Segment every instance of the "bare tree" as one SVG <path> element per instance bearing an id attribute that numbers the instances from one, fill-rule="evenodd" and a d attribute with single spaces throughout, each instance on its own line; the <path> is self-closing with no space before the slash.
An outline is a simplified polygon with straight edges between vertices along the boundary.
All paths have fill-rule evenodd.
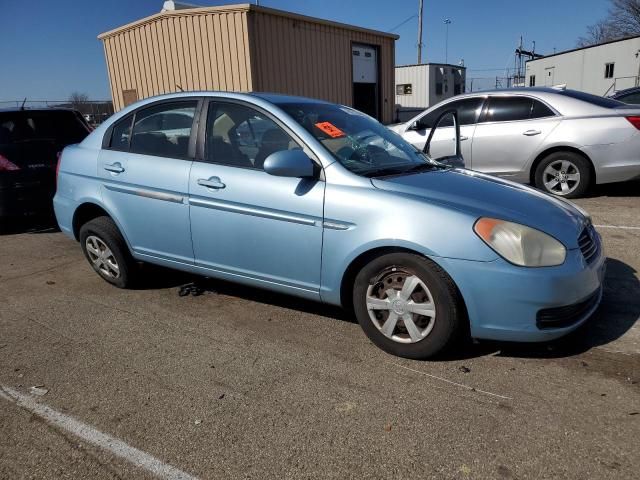
<path id="1" fill-rule="evenodd" d="M 593 25 L 588 26 L 586 35 L 578 39 L 577 45 L 580 47 L 588 46 L 640 34 L 640 0 L 610 0 L 611 4 L 607 17 Z"/>
<path id="2" fill-rule="evenodd" d="M 69 103 L 71 104 L 71 108 L 75 109 L 84 114 L 91 112 L 91 106 L 89 101 L 89 97 L 86 93 L 74 92 L 69 96 Z"/>
<path id="3" fill-rule="evenodd" d="M 577 42 L 577 47 L 584 47 L 609 41 L 616 38 L 614 33 L 611 29 L 608 20 L 602 20 L 587 27 L 587 32 L 585 36 L 579 38 Z"/>
<path id="4" fill-rule="evenodd" d="M 612 8 L 610 14 L 611 27 L 615 27 L 616 32 L 620 37 L 631 36 L 640 34 L 640 0 L 612 0 Z"/>

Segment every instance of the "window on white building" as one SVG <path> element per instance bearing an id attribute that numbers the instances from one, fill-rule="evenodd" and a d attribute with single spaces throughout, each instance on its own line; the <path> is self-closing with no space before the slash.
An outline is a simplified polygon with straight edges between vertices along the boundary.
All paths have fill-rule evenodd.
<path id="1" fill-rule="evenodd" d="M 614 63 L 606 63 L 605 66 L 605 78 L 613 78 L 614 76 Z"/>
<path id="2" fill-rule="evenodd" d="M 412 84 L 397 84 L 396 87 L 396 94 L 399 95 L 411 95 L 412 93 Z"/>
<path id="3" fill-rule="evenodd" d="M 530 75 L 529 80 L 529 87 L 534 87 L 536 83 L 536 79 L 535 75 Z"/>

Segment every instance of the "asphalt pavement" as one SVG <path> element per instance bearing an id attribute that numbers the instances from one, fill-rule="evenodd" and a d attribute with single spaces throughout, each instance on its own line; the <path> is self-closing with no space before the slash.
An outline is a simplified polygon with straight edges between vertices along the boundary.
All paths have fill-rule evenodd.
<path id="1" fill-rule="evenodd" d="M 51 229 L 21 226 L 0 237 L 0 478 L 270 478 L 535 479 L 638 478 L 640 421 L 640 183 L 598 189 L 592 197 L 577 201 L 590 212 L 603 237 L 609 259 L 602 307 L 585 327 L 559 343 L 531 345 L 484 342 L 463 348 L 438 361 L 421 362 L 395 358 L 374 347 L 349 315 L 335 308 L 266 292 L 149 267 L 143 289 L 124 291 L 110 286 L 93 273 L 76 242 Z M 180 287 L 195 280 L 203 289 L 202 295 L 179 296 Z"/>

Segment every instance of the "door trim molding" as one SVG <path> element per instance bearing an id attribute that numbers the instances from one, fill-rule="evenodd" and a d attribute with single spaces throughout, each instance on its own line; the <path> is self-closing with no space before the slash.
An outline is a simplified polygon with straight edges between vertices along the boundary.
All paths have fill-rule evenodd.
<path id="1" fill-rule="evenodd" d="M 218 201 L 206 199 L 189 198 L 189 205 L 218 210 L 226 211 L 265 218 L 311 226 L 315 226 L 319 223 L 321 224 L 322 220 L 315 217 L 307 216 L 294 215 L 277 210 L 263 209 L 235 203 Z"/>
<path id="2" fill-rule="evenodd" d="M 134 187 L 129 187 L 118 185 L 105 184 L 104 186 L 106 189 L 122 193 L 130 194 L 158 200 L 171 202 L 174 203 L 184 203 L 184 197 L 179 195 L 157 191 L 150 190 Z"/>

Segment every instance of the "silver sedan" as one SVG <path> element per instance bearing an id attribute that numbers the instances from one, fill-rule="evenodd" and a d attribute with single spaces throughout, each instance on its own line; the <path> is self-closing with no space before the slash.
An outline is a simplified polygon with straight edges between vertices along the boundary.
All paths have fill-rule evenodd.
<path id="1" fill-rule="evenodd" d="M 617 182 L 640 178 L 640 107 L 631 106 L 615 100 L 576 91 L 551 88 L 521 88 L 459 95 L 432 107 L 406 123 L 389 127 L 419 149 L 423 148 L 435 121 L 446 111 L 456 110 L 460 128 L 461 152 L 467 168 L 503 177 L 521 183 L 529 183 L 548 192 L 568 198 L 581 196 L 594 184 Z M 454 148 L 453 116 L 445 116 L 434 133 L 429 152 L 433 158 L 449 156 Z"/>

